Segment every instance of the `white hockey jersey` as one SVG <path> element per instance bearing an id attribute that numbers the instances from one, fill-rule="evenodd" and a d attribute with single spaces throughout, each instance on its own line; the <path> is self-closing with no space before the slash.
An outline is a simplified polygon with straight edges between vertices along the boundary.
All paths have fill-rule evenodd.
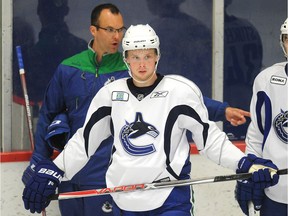
<path id="1" fill-rule="evenodd" d="M 253 94 L 250 107 L 251 117 L 251 122 L 248 128 L 246 140 L 246 153 L 252 153 L 259 157 L 270 159 L 276 164 L 279 169 L 287 168 L 288 162 L 288 93 L 287 72 L 285 72 L 285 66 L 288 62 L 283 62 L 274 65 L 264 70 L 255 78 L 253 88 Z M 272 187 L 265 189 L 266 195 L 271 199 L 275 201 L 287 204 L 288 184 L 287 186 L 288 180 L 287 175 L 281 175 L 278 184 Z"/>
<path id="2" fill-rule="evenodd" d="M 84 125 L 70 140 L 61 153 L 54 161 L 59 168 L 65 171 L 66 177 L 70 179 L 87 163 L 88 159 L 95 151 L 102 141 L 112 134 L 114 138 L 114 144 L 111 161 L 106 175 L 107 187 L 111 187 L 134 184 L 149 183 L 162 179 L 168 179 L 172 180 L 179 179 L 185 163 L 189 158 L 190 147 L 186 137 L 186 130 L 190 130 L 200 153 L 216 163 L 236 171 L 239 160 L 245 155 L 230 142 L 225 133 L 220 131 L 216 124 L 208 120 L 208 114 L 200 91 L 194 83 L 183 77 L 176 75 L 164 76 L 148 96 L 137 99 L 131 92 L 127 84 L 127 79 L 118 80 L 103 87 L 92 100 Z M 112 194 L 115 203 L 122 209 L 129 211 L 146 211 L 161 207 L 173 188 L 155 190 Z M 184 174 L 189 175 L 190 171 Z"/>

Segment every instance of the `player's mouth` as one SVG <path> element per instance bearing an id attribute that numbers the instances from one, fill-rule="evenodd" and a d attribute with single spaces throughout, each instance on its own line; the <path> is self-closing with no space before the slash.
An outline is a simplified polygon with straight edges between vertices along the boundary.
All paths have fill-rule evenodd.
<path id="1" fill-rule="evenodd" d="M 139 74 L 144 74 L 148 71 L 144 70 L 139 70 L 139 72 L 138 70 Z"/>

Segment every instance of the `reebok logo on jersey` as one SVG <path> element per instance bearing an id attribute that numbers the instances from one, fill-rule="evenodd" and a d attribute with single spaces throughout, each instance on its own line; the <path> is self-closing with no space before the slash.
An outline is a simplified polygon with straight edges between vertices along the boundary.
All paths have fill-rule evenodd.
<path id="1" fill-rule="evenodd" d="M 126 92 L 119 91 L 116 91 L 112 92 L 112 101 L 128 101 L 129 97 L 129 94 Z"/>
<path id="2" fill-rule="evenodd" d="M 159 92 L 154 92 L 151 94 L 151 98 L 152 98 L 166 97 L 168 95 L 168 91 L 157 91 Z"/>
<path id="3" fill-rule="evenodd" d="M 281 85 L 285 85 L 287 80 L 287 78 L 277 76 L 273 75 L 270 80 L 271 83 Z"/>

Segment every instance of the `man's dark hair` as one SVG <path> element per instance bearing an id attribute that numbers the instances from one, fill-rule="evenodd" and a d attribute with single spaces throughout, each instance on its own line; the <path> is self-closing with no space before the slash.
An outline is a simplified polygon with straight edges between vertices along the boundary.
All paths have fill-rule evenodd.
<path id="1" fill-rule="evenodd" d="M 119 14 L 120 12 L 118 8 L 114 5 L 110 3 L 106 3 L 108 4 L 103 4 L 96 6 L 93 10 L 91 14 L 91 25 L 99 25 L 99 19 L 101 11 L 105 9 L 109 9 L 112 14 Z"/>

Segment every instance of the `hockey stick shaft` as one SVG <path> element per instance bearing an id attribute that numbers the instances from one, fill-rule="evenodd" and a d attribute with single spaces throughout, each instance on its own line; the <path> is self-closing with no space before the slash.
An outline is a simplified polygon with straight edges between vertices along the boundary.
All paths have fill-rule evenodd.
<path id="1" fill-rule="evenodd" d="M 256 214 L 255 210 L 254 209 L 254 205 L 252 201 L 249 201 L 248 204 L 248 216 L 255 216 Z"/>
<path id="2" fill-rule="evenodd" d="M 252 173 L 241 173 L 237 174 L 218 176 L 207 178 L 203 178 L 194 180 L 190 179 L 184 180 L 179 180 L 164 182 L 159 182 L 144 184 L 137 184 L 131 185 L 119 186 L 108 188 L 97 189 L 81 191 L 70 192 L 57 194 L 54 195 L 49 199 L 54 200 L 62 200 L 67 199 L 87 197 L 104 195 L 108 194 L 124 192 L 141 191 L 149 190 L 154 189 L 159 189 L 180 186 L 184 186 L 202 184 L 210 183 L 221 182 L 236 180 L 242 180 L 250 178 L 252 175 Z M 288 169 L 277 170 L 277 175 L 284 175 L 288 173 Z"/>
<path id="3" fill-rule="evenodd" d="M 25 105 L 26 117 L 28 125 L 29 137 L 30 141 L 31 149 L 34 150 L 34 139 L 33 130 L 32 117 L 31 113 L 30 106 L 29 98 L 27 89 L 25 73 L 24 64 L 22 54 L 21 46 L 16 46 L 16 50 L 19 68 L 19 71 L 22 89 L 24 97 Z M 42 210 L 42 216 L 46 216 L 46 209 Z"/>
<path id="4" fill-rule="evenodd" d="M 34 140 L 32 122 L 32 117 L 30 108 L 30 104 L 28 94 L 26 82 L 24 65 L 22 55 L 21 46 L 16 46 L 16 50 L 18 61 L 20 78 L 22 87 L 23 94 L 24 96 L 25 104 L 26 116 L 28 125 L 29 133 L 29 137 L 32 151 L 34 148 Z"/>

